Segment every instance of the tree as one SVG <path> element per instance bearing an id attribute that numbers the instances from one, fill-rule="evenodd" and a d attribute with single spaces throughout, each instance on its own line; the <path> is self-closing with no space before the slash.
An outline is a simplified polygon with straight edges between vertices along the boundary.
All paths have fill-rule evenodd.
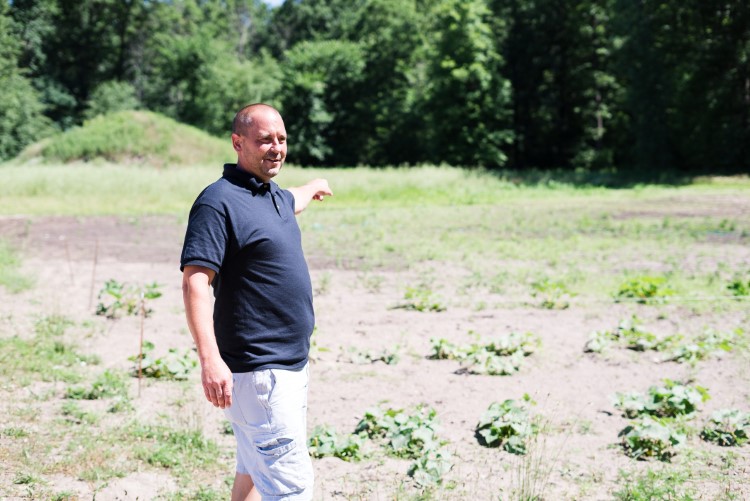
<path id="1" fill-rule="evenodd" d="M 51 124 L 43 115 L 44 107 L 40 101 L 38 93 L 18 65 L 21 49 L 13 21 L 7 14 L 7 4 L 0 4 L 0 87 L 2 91 L 0 95 L 0 159 L 7 159 L 18 153 L 24 146 L 42 138 L 51 131 Z"/>
<path id="2" fill-rule="evenodd" d="M 502 167 L 507 161 L 507 150 L 513 138 L 510 119 L 511 83 L 502 76 L 503 60 L 496 50 L 491 27 L 492 14 L 483 0 L 440 0 L 431 13 L 433 17 L 432 36 L 427 49 L 428 56 L 426 69 L 428 86 L 422 107 L 426 120 L 425 128 L 429 143 L 429 160 L 433 162 L 473 166 Z"/>

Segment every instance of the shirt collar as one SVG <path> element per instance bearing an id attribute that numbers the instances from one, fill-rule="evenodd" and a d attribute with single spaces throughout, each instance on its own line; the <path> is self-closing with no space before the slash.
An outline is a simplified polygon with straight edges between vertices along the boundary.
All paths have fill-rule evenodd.
<path id="1" fill-rule="evenodd" d="M 251 190 L 253 194 L 264 194 L 269 191 L 273 194 L 276 194 L 279 188 L 277 184 L 272 181 L 265 183 L 252 174 L 241 169 L 235 164 L 230 164 L 228 163 L 224 165 L 223 177 L 233 183 L 247 188 Z"/>

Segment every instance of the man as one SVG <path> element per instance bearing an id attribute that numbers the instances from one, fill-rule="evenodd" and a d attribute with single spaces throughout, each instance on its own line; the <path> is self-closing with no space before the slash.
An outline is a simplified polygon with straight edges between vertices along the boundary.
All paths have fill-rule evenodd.
<path id="1" fill-rule="evenodd" d="M 312 200 L 320 200 L 333 194 L 325 179 L 316 179 L 301 187 L 282 190 L 272 180 L 279 172 L 286 158 L 287 138 L 283 120 L 277 110 L 265 104 L 253 104 L 239 110 L 233 122 L 232 144 L 238 156 L 237 164 L 225 164 L 222 178 L 207 187 L 197 198 L 191 210 L 181 260 L 183 296 L 188 325 L 198 350 L 204 395 L 214 406 L 222 408 L 232 424 L 237 441 L 237 467 L 231 500 L 312 500 L 313 470 L 306 446 L 307 366 L 310 338 L 314 324 L 310 275 L 302 252 L 300 231 L 294 216 L 304 210 Z M 215 296 L 212 315 L 211 285 Z"/>

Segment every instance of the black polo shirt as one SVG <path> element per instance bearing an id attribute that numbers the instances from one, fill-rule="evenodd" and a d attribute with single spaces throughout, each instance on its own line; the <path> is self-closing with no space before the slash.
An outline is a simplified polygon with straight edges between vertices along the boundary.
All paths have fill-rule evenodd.
<path id="1" fill-rule="evenodd" d="M 181 270 L 188 265 L 202 266 L 217 272 L 213 284 L 215 300 L 213 318 L 216 337 L 221 356 L 232 372 L 248 372 L 266 368 L 300 369 L 306 364 L 314 322 L 311 281 L 301 245 L 301 235 L 294 213 L 294 199 L 291 192 L 281 189 L 273 182 L 263 183 L 234 164 L 225 164 L 223 177 L 207 187 L 197 198 L 191 210 L 181 260 Z"/>

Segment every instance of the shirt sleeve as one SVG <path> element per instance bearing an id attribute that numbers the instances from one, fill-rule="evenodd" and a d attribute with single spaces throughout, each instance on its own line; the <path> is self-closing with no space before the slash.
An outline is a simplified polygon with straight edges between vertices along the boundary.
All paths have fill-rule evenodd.
<path id="1" fill-rule="evenodd" d="M 184 270 L 185 266 L 194 265 L 208 268 L 218 273 L 222 265 L 226 251 L 228 234 L 225 215 L 211 206 L 203 204 L 197 204 L 191 209 L 181 258 L 180 271 Z"/>

